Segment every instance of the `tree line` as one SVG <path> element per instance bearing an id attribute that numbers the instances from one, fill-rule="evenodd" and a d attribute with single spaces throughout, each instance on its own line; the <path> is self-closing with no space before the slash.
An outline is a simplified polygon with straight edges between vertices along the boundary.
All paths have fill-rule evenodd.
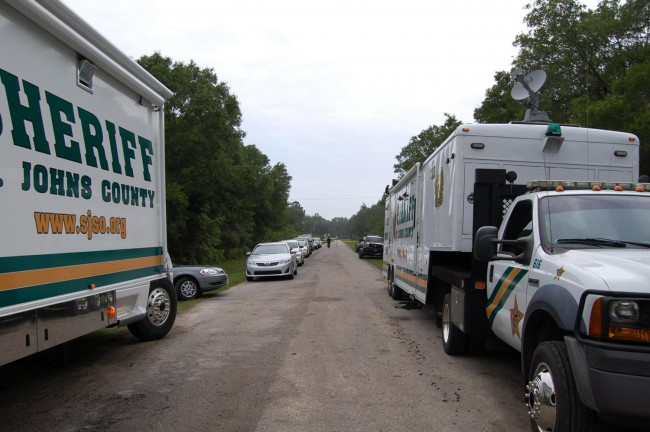
<path id="1" fill-rule="evenodd" d="M 174 92 L 165 108 L 168 240 L 173 261 L 180 263 L 215 263 L 222 259 L 240 257 L 258 241 L 292 237 L 306 231 L 319 235 L 326 233 L 351 238 L 383 233 L 385 197 L 369 207 L 364 204 L 352 218 L 325 219 L 318 215 L 306 215 L 299 202 L 288 202 L 291 179 L 283 163 L 271 165 L 269 159 L 255 145 L 244 145 L 245 132 L 241 128 L 242 115 L 237 99 L 224 82 L 220 82 L 212 69 L 201 68 L 194 63 L 185 64 L 157 53 L 139 58 L 138 63 Z M 535 0 L 526 6 L 526 31 L 516 36 L 513 44 L 519 50 L 511 66 L 529 71 L 541 69 L 548 73 L 541 106 L 555 122 L 579 124 L 583 126 L 631 132 L 639 136 L 641 144 L 641 173 L 650 172 L 650 96 L 650 3 L 646 0 L 604 0 L 592 11 L 577 0 Z M 495 84 L 486 90 L 484 99 L 474 111 L 474 121 L 481 123 L 503 123 L 523 119 L 526 108 L 525 103 L 511 98 L 512 81 L 508 70 L 494 73 Z M 445 113 L 445 121 L 439 125 L 431 125 L 412 137 L 396 156 L 395 173 L 400 177 L 417 162 L 422 162 L 463 122 L 453 114 Z"/>

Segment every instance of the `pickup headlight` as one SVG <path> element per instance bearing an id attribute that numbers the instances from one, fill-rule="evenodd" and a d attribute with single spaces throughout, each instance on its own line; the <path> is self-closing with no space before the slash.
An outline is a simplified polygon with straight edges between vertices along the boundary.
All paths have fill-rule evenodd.
<path id="1" fill-rule="evenodd" d="M 280 263 L 281 264 L 287 264 L 291 262 L 291 259 L 283 259 L 285 260 L 281 260 Z"/>
<path id="2" fill-rule="evenodd" d="M 625 323 L 635 323 L 639 321 L 639 306 L 636 301 L 626 300 L 613 300 L 609 302 L 609 317 L 611 321 Z"/>
<path id="3" fill-rule="evenodd" d="M 589 326 L 589 336 L 603 340 L 620 341 L 645 342 L 650 342 L 650 301 L 639 299 L 628 299 L 601 297 L 594 302 L 591 312 Z"/>

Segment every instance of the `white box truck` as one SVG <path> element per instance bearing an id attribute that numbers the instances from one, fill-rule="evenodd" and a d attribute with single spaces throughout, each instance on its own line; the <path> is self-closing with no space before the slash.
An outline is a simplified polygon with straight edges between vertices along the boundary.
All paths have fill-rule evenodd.
<path id="1" fill-rule="evenodd" d="M 164 145 L 164 102 L 172 93 L 58 0 L 0 0 L 0 201 L 2 205 L 0 231 L 0 365 L 55 346 L 100 328 L 127 325 L 136 337 L 146 340 L 161 338 L 169 332 L 176 317 L 176 295 L 169 278 L 171 268 L 166 249 Z"/>
<path id="2" fill-rule="evenodd" d="M 650 416 L 645 395 L 650 387 L 650 207 L 650 183 L 638 183 L 639 143 L 637 136 L 626 133 L 560 125 L 521 122 L 508 124 L 462 124 L 425 162 L 416 165 L 390 188 L 386 203 L 384 269 L 390 295 L 408 308 L 428 307 L 434 310 L 441 329 L 444 349 L 449 355 L 483 351 L 490 332 L 520 352 L 526 387 L 524 392 L 533 431 L 585 431 L 597 412 L 602 418 L 633 419 Z"/>

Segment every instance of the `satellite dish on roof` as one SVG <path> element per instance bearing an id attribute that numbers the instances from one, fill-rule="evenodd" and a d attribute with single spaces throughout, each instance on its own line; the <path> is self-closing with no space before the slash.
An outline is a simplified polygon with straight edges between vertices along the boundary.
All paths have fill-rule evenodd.
<path id="1" fill-rule="evenodd" d="M 537 122 L 550 123 L 551 120 L 545 112 L 539 110 L 539 106 L 541 99 L 541 94 L 539 91 L 545 83 L 546 77 L 546 73 L 541 70 L 536 70 L 524 76 L 525 72 L 520 68 L 516 68 L 511 73 L 511 78 L 516 81 L 511 91 L 511 96 L 516 100 L 521 100 L 528 99 L 528 108 L 525 115 L 524 122 Z"/>
<path id="2" fill-rule="evenodd" d="M 546 79 L 546 73 L 541 70 L 534 71 L 523 77 L 523 70 L 519 69 L 515 69 L 511 74 L 511 76 L 516 82 L 511 91 L 511 96 L 516 100 L 522 100 L 532 96 L 539 91 L 544 84 Z"/>

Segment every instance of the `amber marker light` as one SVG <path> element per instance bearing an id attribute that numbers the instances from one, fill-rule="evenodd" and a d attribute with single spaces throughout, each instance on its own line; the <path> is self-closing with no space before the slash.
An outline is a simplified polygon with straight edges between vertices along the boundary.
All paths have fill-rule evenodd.
<path id="1" fill-rule="evenodd" d="M 560 185 L 556 187 L 556 192 L 563 192 L 565 190 L 563 186 Z"/>
<path id="2" fill-rule="evenodd" d="M 610 326 L 608 330 L 608 334 L 609 338 L 614 339 L 618 339 L 630 341 L 641 342 L 650 342 L 650 330 L 637 328 L 622 327 L 614 326 Z"/>
<path id="3" fill-rule="evenodd" d="M 469 132 L 471 130 L 467 127 L 465 127 L 461 129 L 463 130 L 461 131 L 465 132 Z"/>
<path id="4" fill-rule="evenodd" d="M 617 184 L 614 188 L 615 191 L 622 191 L 624 190 L 622 186 L 618 185 Z"/>
<path id="5" fill-rule="evenodd" d="M 475 284 L 475 289 L 485 289 L 486 287 L 485 282 L 483 281 L 476 281 Z"/>
<path id="6" fill-rule="evenodd" d="M 644 187 L 640 186 L 636 186 L 635 189 L 636 192 L 643 192 L 645 191 Z"/>
<path id="7" fill-rule="evenodd" d="M 89 286 L 89 290 L 90 288 L 91 290 L 96 288 L 96 285 L 94 284 L 90 284 Z"/>
<path id="8" fill-rule="evenodd" d="M 592 191 L 601 191 L 601 186 L 596 184 L 592 186 Z"/>
<path id="9" fill-rule="evenodd" d="M 117 312 L 115 307 L 114 306 L 110 306 L 108 307 L 107 307 L 106 311 L 108 318 L 112 319 L 116 317 Z"/>
<path id="10" fill-rule="evenodd" d="M 602 336 L 602 301 L 599 297 L 594 303 L 591 310 L 589 325 L 589 336 L 599 338 Z"/>
<path id="11" fill-rule="evenodd" d="M 630 142 L 634 142 L 636 141 L 636 137 L 630 137 L 628 138 Z"/>

